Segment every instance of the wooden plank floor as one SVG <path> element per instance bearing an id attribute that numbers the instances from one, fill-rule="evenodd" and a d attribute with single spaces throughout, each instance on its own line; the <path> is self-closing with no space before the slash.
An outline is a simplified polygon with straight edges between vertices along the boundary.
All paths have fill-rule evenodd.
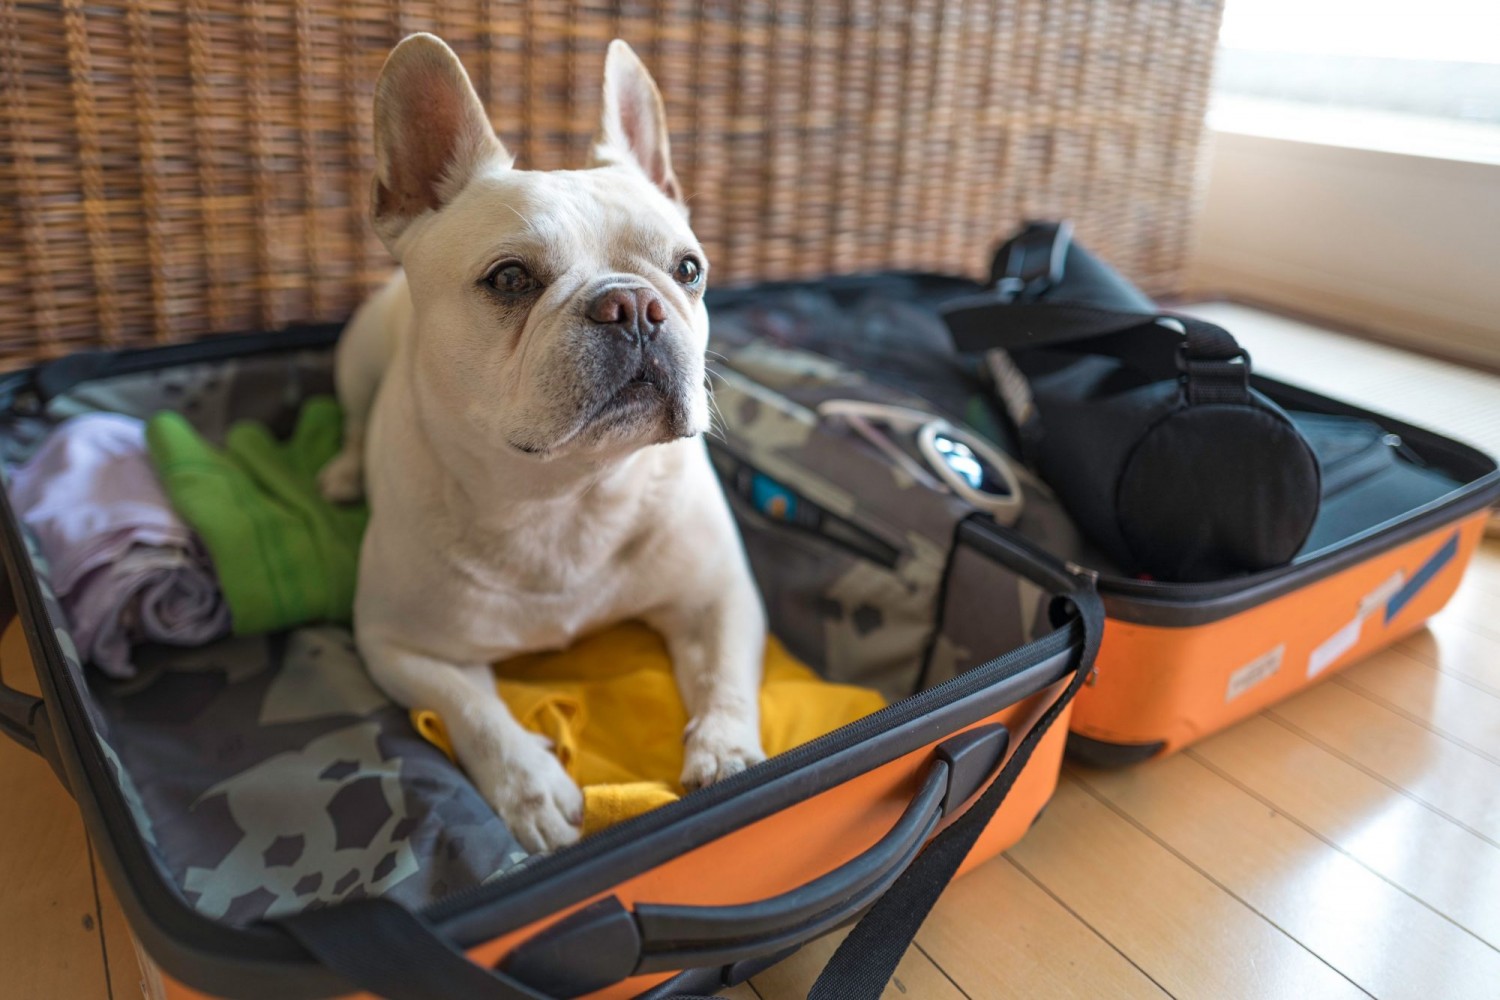
<path id="1" fill-rule="evenodd" d="M 1171 758 L 1115 773 L 1068 766 L 1053 804 L 1025 840 L 947 891 L 902 963 L 885 996 L 936 1000 L 1069 997 L 1288 998 L 1353 997 L 1493 1000 L 1500 995 L 1500 540 L 1487 540 L 1456 598 L 1425 630 L 1299 696 Z M 0 996 L 34 1000 L 142 997 L 141 975 L 117 905 L 94 864 L 75 807 L 41 762 L 0 739 Z M 729 994 L 737 1000 L 801 998 L 835 943 L 824 939 Z M 10 683 L 26 686 L 26 657 L 13 631 L 0 642 L 0 667 Z M 1482 439 L 1491 423 L 1475 420 L 1469 436 Z M 1487 404 L 1500 409 L 1500 391 Z"/>

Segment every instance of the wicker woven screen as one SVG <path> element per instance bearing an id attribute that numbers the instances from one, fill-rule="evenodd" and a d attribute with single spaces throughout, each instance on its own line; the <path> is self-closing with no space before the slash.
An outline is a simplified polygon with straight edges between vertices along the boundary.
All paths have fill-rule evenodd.
<path id="1" fill-rule="evenodd" d="M 0 366 L 93 346 L 123 346 L 344 317 L 391 265 L 364 217 L 372 159 L 370 109 L 374 81 L 389 47 L 406 32 L 434 30 L 459 51 L 505 142 L 527 167 L 578 166 L 595 127 L 604 47 L 616 35 L 631 41 L 658 77 L 668 106 L 675 161 L 719 283 L 897 266 L 977 273 L 1000 232 L 1026 216 L 1071 216 L 1082 239 L 1154 292 L 1173 290 L 1181 272 L 1220 0 L 974 0 L 585 3 L 188 0 L 0 3 Z"/>

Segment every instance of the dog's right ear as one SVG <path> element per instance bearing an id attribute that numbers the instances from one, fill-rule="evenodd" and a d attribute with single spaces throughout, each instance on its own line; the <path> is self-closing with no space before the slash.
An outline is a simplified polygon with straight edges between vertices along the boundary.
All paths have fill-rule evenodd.
<path id="1" fill-rule="evenodd" d="M 595 166 L 632 162 L 659 189 L 686 212 L 686 203 L 681 186 L 672 168 L 664 105 L 658 86 L 633 49 L 621 39 L 614 39 L 608 47 L 604 71 L 601 126 L 591 162 Z"/>
<path id="2" fill-rule="evenodd" d="M 408 36 L 392 50 L 377 81 L 374 106 L 375 176 L 372 204 L 375 230 L 390 248 L 414 219 L 447 203 L 485 166 L 498 159 L 507 168 L 513 160 L 495 134 L 464 68 L 452 50 L 435 35 L 420 33 Z"/>

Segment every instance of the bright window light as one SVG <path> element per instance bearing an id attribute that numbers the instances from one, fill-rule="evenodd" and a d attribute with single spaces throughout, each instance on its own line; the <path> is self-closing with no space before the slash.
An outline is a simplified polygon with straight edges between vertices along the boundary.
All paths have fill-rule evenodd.
<path id="1" fill-rule="evenodd" d="M 1500 162 L 1500 0 L 1228 0 L 1220 38 L 1211 122 L 1221 130 L 1454 159 Z"/>
<path id="2" fill-rule="evenodd" d="M 1354 0 L 1228 0 L 1219 40 L 1224 49 L 1414 60 L 1500 64 L 1500 3 L 1492 0 Z"/>

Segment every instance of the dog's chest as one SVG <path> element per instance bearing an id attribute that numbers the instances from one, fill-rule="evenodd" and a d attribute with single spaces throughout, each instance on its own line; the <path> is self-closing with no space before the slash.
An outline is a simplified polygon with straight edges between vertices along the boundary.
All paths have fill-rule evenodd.
<path id="1" fill-rule="evenodd" d="M 486 497 L 485 504 L 456 503 L 445 484 L 450 474 L 416 450 L 405 451 L 417 460 L 404 465 L 384 461 L 374 471 L 373 515 L 362 556 L 356 616 L 436 658 L 458 663 L 491 662 L 517 654 L 561 648 L 593 631 L 658 610 L 680 595 L 685 580 L 681 542 L 684 508 L 693 512 L 701 503 L 706 454 L 697 467 L 693 452 L 666 446 L 633 463 L 629 472 L 563 500 L 541 502 L 524 496 L 516 481 L 470 486 L 460 495 Z"/>
<path id="2" fill-rule="evenodd" d="M 584 578 L 568 577 L 563 587 L 534 590 L 511 578 L 492 579 L 487 586 L 465 588 L 451 607 L 458 613 L 449 615 L 450 626 L 477 653 L 488 659 L 565 647 L 582 636 L 618 621 L 642 615 L 658 600 L 651 582 L 629 568 L 607 561 Z"/>
<path id="3" fill-rule="evenodd" d="M 443 566 L 431 576 L 441 580 L 440 591 L 418 599 L 442 619 L 441 630 L 462 644 L 467 659 L 477 656 L 490 660 L 520 653 L 560 648 L 593 631 L 659 607 L 671 586 L 657 564 L 662 554 L 651 517 L 645 515 L 642 496 L 635 494 L 559 511 L 555 520 L 540 515 L 525 529 L 488 532 L 477 522 L 441 534 L 447 543 L 427 549 Z"/>

